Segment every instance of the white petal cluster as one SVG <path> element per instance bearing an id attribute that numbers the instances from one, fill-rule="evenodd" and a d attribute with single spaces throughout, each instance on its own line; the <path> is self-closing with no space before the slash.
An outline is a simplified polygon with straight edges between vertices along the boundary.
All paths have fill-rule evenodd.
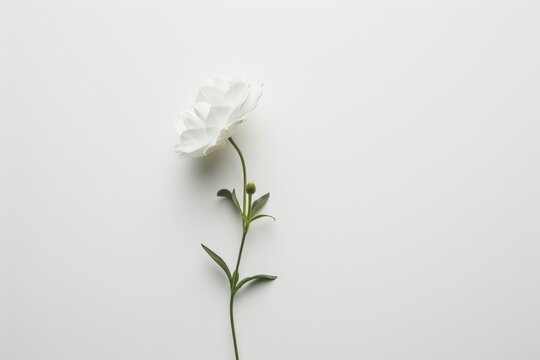
<path id="1" fill-rule="evenodd" d="M 228 138 L 235 132 L 239 125 L 246 120 L 246 115 L 255 109 L 259 99 L 262 95 L 262 83 L 249 83 L 236 79 L 228 79 L 214 78 L 210 84 L 200 88 L 195 103 L 192 108 L 182 113 L 176 125 L 176 130 L 180 138 L 175 148 L 175 152 L 181 156 L 199 157 L 204 156 L 226 145 Z"/>

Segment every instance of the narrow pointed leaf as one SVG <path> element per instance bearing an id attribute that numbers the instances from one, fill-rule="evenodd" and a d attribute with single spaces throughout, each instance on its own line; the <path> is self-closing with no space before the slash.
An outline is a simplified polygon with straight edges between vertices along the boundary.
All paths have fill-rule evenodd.
<path id="1" fill-rule="evenodd" d="M 238 284 L 235 291 L 236 292 L 244 285 L 252 281 L 270 281 L 275 280 L 278 276 L 260 274 L 262 275 L 257 275 L 245 278 L 241 281 Z"/>
<path id="2" fill-rule="evenodd" d="M 232 282 L 232 277 L 229 269 L 227 265 L 223 259 L 203 244 L 201 244 L 201 245 L 208 255 L 223 269 L 227 276 L 230 282 L 231 280 Z"/>
<path id="3" fill-rule="evenodd" d="M 235 190 L 231 191 L 227 189 L 222 189 L 217 192 L 217 196 L 220 197 L 224 197 L 228 199 L 232 202 L 236 209 L 242 215 L 242 211 L 238 202 L 236 195 Z"/>
<path id="4" fill-rule="evenodd" d="M 261 215 L 257 215 L 251 218 L 250 222 L 252 222 L 258 219 L 266 217 L 273 219 L 275 222 L 276 220 L 273 216 L 265 214 L 259 214 Z"/>
<path id="5" fill-rule="evenodd" d="M 253 202 L 251 209 L 251 215 L 253 215 L 257 214 L 257 212 L 261 210 L 267 202 L 269 198 L 270 194 L 271 193 L 267 193 L 259 198 Z"/>
<path id="6" fill-rule="evenodd" d="M 240 214 L 243 214 L 242 210 L 239 204 L 236 194 L 235 189 L 233 189 L 232 194 L 232 200 L 235 206 Z"/>

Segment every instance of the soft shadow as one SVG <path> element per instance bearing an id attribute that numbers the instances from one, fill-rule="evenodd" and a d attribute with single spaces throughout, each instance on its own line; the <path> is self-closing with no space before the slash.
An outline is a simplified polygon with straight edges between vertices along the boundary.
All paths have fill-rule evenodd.
<path id="1" fill-rule="evenodd" d="M 177 195 L 179 204 L 194 204 L 202 196 L 215 195 L 219 189 L 219 179 L 222 179 L 226 174 L 232 170 L 236 170 L 241 164 L 235 164 L 235 154 L 227 148 L 221 151 L 217 151 L 205 157 L 199 158 L 188 158 L 178 160 L 178 165 L 176 169 L 176 174 L 177 182 L 182 185 L 178 187 Z M 192 209 L 197 213 L 198 209 Z"/>
<path id="2" fill-rule="evenodd" d="M 198 158 L 190 158 L 182 159 L 178 167 L 177 174 L 180 183 L 183 184 L 178 194 L 180 202 L 194 203 L 202 197 L 210 195 L 215 196 L 218 190 L 223 188 L 236 189 L 239 198 L 241 197 L 242 177 L 242 167 L 238 155 L 232 145 L 228 144 L 224 148 L 214 152 L 207 156 Z M 225 207 L 230 208 L 230 213 L 234 214 L 234 208 L 226 206 Z M 200 209 L 193 209 L 195 214 Z M 201 209 L 201 211 L 211 211 L 208 209 Z"/>
<path id="3" fill-rule="evenodd" d="M 194 159 L 186 159 L 187 165 L 187 173 L 191 181 L 195 182 L 195 183 L 204 185 L 209 183 L 211 178 L 212 179 L 216 177 L 223 172 L 222 169 L 224 164 L 231 165 L 234 159 L 232 154 L 227 151 L 217 151 L 205 157 Z"/>
<path id="4" fill-rule="evenodd" d="M 204 274 L 205 273 L 204 277 L 206 280 L 211 282 L 213 286 L 218 286 L 222 288 L 223 292 L 229 294 L 229 290 L 230 288 L 229 283 L 227 277 L 222 270 L 218 268 L 216 264 L 209 264 L 214 266 L 205 266 Z"/>

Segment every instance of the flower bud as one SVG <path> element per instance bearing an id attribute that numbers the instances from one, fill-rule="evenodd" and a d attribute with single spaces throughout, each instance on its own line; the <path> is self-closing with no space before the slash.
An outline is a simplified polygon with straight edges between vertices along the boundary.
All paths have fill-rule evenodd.
<path id="1" fill-rule="evenodd" d="M 251 195 L 255 193 L 256 191 L 256 187 L 254 183 L 250 182 L 246 184 L 246 192 Z"/>

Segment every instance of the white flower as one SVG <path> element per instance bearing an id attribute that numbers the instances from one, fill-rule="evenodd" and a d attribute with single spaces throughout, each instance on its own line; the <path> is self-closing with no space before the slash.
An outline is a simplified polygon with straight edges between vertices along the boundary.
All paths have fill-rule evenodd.
<path id="1" fill-rule="evenodd" d="M 197 157 L 204 156 L 226 145 L 228 139 L 236 130 L 239 124 L 245 121 L 248 113 L 254 110 L 259 99 L 262 95 L 262 83 L 248 83 L 235 79 L 221 79 L 217 78 L 212 80 L 211 84 L 200 88 L 197 97 L 195 105 L 190 109 L 182 113 L 176 127 L 180 140 L 174 151 L 181 156 L 188 156 Z"/>

